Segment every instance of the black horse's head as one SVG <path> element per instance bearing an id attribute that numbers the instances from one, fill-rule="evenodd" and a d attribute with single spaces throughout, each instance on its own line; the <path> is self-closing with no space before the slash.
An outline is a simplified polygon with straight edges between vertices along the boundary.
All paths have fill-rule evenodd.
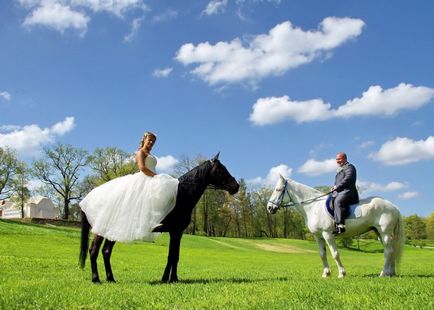
<path id="1" fill-rule="evenodd" d="M 215 188 L 220 189 L 226 190 L 232 195 L 238 192 L 239 188 L 239 184 L 222 163 L 218 160 L 219 152 L 214 158 L 210 160 L 211 164 L 212 164 L 212 168 L 210 172 L 210 182 Z"/>

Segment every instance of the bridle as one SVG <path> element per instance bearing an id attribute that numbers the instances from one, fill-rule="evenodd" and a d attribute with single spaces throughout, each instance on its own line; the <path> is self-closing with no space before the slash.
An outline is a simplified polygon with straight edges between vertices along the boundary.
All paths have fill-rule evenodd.
<path id="1" fill-rule="evenodd" d="M 312 198 L 299 202 L 295 202 L 290 193 L 288 189 L 288 181 L 286 178 L 285 181 L 283 189 L 279 195 L 276 200 L 269 200 L 268 203 L 275 205 L 278 209 L 283 207 L 284 208 L 290 207 L 296 205 L 300 205 L 310 203 L 330 194 L 332 192 L 331 191 L 319 196 Z M 282 204 L 284 199 L 285 193 L 288 194 L 289 200 L 289 202 L 285 204 Z"/>
<path id="2" fill-rule="evenodd" d="M 229 184 L 232 182 L 236 182 L 236 179 L 233 177 L 232 177 L 228 179 L 228 181 L 223 184 L 219 185 L 215 185 L 211 184 L 208 185 L 207 188 L 217 190 L 228 190 L 229 188 Z"/>

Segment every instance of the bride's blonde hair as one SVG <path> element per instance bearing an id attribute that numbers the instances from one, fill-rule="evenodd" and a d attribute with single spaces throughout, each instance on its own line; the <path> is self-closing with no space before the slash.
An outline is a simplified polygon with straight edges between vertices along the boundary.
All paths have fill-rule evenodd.
<path id="1" fill-rule="evenodd" d="M 147 131 L 146 131 L 143 136 L 140 143 L 139 148 L 140 150 L 143 147 L 145 139 L 149 136 L 153 137 L 155 141 L 156 139 L 157 141 L 157 137 L 154 133 Z"/>

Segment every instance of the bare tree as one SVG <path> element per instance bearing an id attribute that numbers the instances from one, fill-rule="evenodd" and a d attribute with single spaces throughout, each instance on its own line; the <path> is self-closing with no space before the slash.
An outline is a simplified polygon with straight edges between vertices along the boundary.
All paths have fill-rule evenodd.
<path id="1" fill-rule="evenodd" d="M 71 200 L 80 198 L 75 196 L 74 195 L 74 191 L 78 184 L 80 170 L 88 163 L 88 155 L 86 151 L 81 149 L 75 148 L 69 145 L 58 144 L 52 148 L 44 148 L 44 157 L 40 160 L 34 161 L 32 165 L 33 167 L 32 171 L 33 175 L 44 183 L 49 185 L 63 198 L 63 210 L 62 219 L 68 219 L 69 211 L 69 205 Z"/>

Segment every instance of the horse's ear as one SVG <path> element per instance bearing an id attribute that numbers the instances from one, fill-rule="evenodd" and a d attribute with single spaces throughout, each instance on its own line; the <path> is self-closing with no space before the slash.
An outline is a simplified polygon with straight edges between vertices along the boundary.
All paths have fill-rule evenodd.
<path id="1" fill-rule="evenodd" d="M 214 157 L 212 160 L 213 161 L 218 160 L 220 152 L 218 152 Z"/>
<path id="2" fill-rule="evenodd" d="M 286 179 L 281 175 L 283 174 L 279 174 L 279 175 L 282 180 Z"/>

